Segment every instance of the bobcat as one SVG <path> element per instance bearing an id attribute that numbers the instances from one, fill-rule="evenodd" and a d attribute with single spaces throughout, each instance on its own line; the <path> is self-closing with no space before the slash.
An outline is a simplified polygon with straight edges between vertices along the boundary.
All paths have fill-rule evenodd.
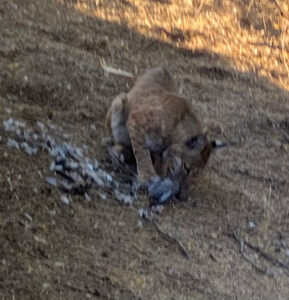
<path id="1" fill-rule="evenodd" d="M 124 163 L 135 157 L 139 182 L 142 186 L 147 186 L 150 179 L 157 175 L 163 177 L 172 177 L 177 178 L 185 184 L 189 184 L 190 178 L 194 178 L 205 166 L 211 154 L 213 148 L 225 145 L 218 141 L 211 141 L 207 138 L 207 134 L 202 131 L 201 125 L 191 105 L 183 98 L 177 95 L 176 85 L 172 76 L 164 67 L 158 67 L 146 71 L 136 82 L 130 91 L 126 94 L 120 94 L 113 101 L 107 113 L 106 119 L 106 123 L 114 142 L 113 151 L 115 156 Z"/>

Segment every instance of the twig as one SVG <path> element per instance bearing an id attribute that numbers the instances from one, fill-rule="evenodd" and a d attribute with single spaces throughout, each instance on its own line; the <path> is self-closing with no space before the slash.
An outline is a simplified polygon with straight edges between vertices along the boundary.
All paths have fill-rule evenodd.
<path id="1" fill-rule="evenodd" d="M 156 222 L 153 222 L 158 232 L 164 237 L 168 240 L 173 242 L 177 243 L 178 246 L 183 255 L 188 259 L 190 259 L 190 256 L 185 248 L 181 242 L 174 237 L 169 233 L 164 232 L 159 226 Z"/>
<path id="2" fill-rule="evenodd" d="M 254 0 L 251 0 L 248 7 L 246 14 L 246 16 L 247 18 L 251 10 L 252 5 Z"/>
<path id="3" fill-rule="evenodd" d="M 10 191 L 13 192 L 14 189 L 11 181 L 10 177 L 7 177 L 7 183 L 8 181 Z"/>
<path id="4" fill-rule="evenodd" d="M 279 0 L 273 0 L 273 1 L 276 5 L 279 11 L 280 15 L 280 16 L 283 20 L 284 22 L 289 23 L 288 18 L 287 14 L 286 16 L 285 13 L 281 7 Z"/>
<path id="5" fill-rule="evenodd" d="M 255 246 L 246 241 L 245 240 L 245 244 L 251 249 L 257 252 L 268 261 L 278 266 L 287 270 L 289 270 L 289 266 L 281 261 L 274 257 L 273 257 L 267 253 L 266 253 L 257 246 Z"/>
<path id="6" fill-rule="evenodd" d="M 283 15 L 284 17 L 284 13 L 282 9 L 278 0 L 273 0 L 276 5 L 277 6 L 279 11 L 282 17 Z"/>
<path id="7" fill-rule="evenodd" d="M 114 67 L 107 66 L 105 60 L 102 58 L 100 58 L 100 64 L 104 71 L 108 73 L 109 73 L 126 77 L 133 78 L 134 78 L 133 74 L 129 72 L 119 69 L 113 68 Z"/>
<path id="8" fill-rule="evenodd" d="M 244 246 L 245 242 L 243 238 L 237 236 L 236 231 L 234 231 L 233 235 L 232 235 L 235 240 L 240 243 L 240 252 L 241 254 L 247 262 L 248 262 L 259 272 L 267 275 L 271 275 L 269 274 L 268 273 L 267 268 L 265 269 L 262 268 L 257 265 L 244 251 Z"/>
<path id="9" fill-rule="evenodd" d="M 198 16 L 200 13 L 202 9 L 204 2 L 204 0 L 201 0 L 201 2 L 199 6 L 196 10 L 194 14 L 194 17 Z"/>
<path id="10" fill-rule="evenodd" d="M 274 265 L 284 269 L 286 270 L 286 273 L 288 276 L 289 266 L 276 258 L 272 256 L 260 249 L 260 247 L 252 245 L 252 244 L 245 240 L 241 237 L 239 237 L 236 231 L 236 229 L 231 236 L 238 242 L 240 243 L 240 251 L 244 258 L 250 262 L 254 267 L 265 274 L 270 276 L 271 274 L 268 273 L 268 269 L 263 269 L 256 265 L 244 252 L 244 245 L 258 253 L 261 256 L 266 260 Z"/>

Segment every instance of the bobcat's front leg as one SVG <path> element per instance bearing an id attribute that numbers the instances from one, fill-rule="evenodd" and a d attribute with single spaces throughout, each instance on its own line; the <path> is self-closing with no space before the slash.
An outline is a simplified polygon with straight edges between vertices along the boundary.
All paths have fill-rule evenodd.
<path id="1" fill-rule="evenodd" d="M 128 122 L 128 127 L 131 141 L 132 147 L 136 161 L 137 167 L 138 176 L 139 184 L 143 187 L 147 187 L 149 180 L 156 175 L 151 158 L 150 152 L 145 143 L 145 133 L 140 130 L 140 127 L 136 127 L 133 123 L 134 122 Z"/>

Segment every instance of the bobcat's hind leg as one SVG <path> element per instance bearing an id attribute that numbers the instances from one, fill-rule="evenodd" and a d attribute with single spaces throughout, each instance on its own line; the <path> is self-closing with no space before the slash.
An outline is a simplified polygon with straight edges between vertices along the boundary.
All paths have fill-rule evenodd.
<path id="1" fill-rule="evenodd" d="M 127 95 L 123 93 L 115 97 L 107 114 L 106 122 L 108 127 L 109 127 L 114 140 L 115 145 L 116 144 L 121 144 L 126 146 L 130 146 L 131 144 L 126 124 L 127 122 L 128 114 L 126 105 L 127 101 Z"/>
<path id="2" fill-rule="evenodd" d="M 113 138 L 113 144 L 108 149 L 109 153 L 115 162 L 128 163 L 132 163 L 134 160 L 130 139 L 127 128 L 126 124 L 128 115 L 126 105 L 127 98 L 126 94 L 122 93 L 115 97 L 107 114 L 106 119 L 106 124 Z"/>

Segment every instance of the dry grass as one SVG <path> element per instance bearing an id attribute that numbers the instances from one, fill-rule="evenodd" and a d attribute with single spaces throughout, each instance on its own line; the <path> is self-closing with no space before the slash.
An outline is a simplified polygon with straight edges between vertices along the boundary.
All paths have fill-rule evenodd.
<path id="1" fill-rule="evenodd" d="M 198 1 L 182 0 L 162 1 L 140 0 L 112 1 L 102 0 L 92 1 L 76 1 L 73 7 L 90 15 L 109 21 L 127 25 L 150 38 L 153 37 L 180 47 L 196 51 L 205 49 L 229 58 L 233 66 L 239 71 L 252 72 L 257 75 L 266 77 L 289 91 L 289 5 L 284 1 L 259 1 L 249 0 L 245 1 L 233 0 L 220 1 L 206 0 Z"/>

